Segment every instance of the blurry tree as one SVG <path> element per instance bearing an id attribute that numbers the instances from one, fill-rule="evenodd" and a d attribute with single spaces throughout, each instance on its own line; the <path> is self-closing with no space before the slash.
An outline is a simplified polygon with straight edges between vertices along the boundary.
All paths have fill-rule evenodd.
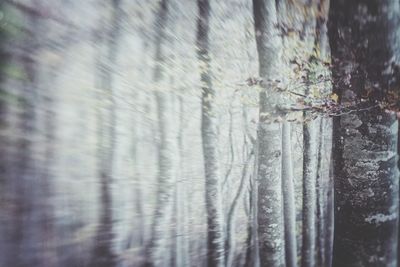
<path id="1" fill-rule="evenodd" d="M 218 129 L 217 112 L 215 100 L 216 94 L 212 84 L 212 78 L 210 65 L 209 44 L 209 30 L 210 6 L 209 0 L 198 0 L 199 14 L 197 24 L 197 49 L 201 76 L 202 104 L 202 116 L 201 123 L 202 143 L 204 159 L 205 181 L 205 190 L 207 217 L 207 260 L 209 266 L 221 267 L 225 266 L 224 239 L 223 228 L 224 224 L 222 208 L 221 183 L 221 178 L 218 155 Z"/>
<path id="2" fill-rule="evenodd" d="M 166 55 L 167 49 L 171 49 L 171 42 L 167 35 L 167 30 L 170 24 L 169 13 L 169 0 L 161 0 L 157 8 L 155 28 L 155 59 L 154 74 L 153 78 L 156 86 L 155 91 L 160 140 L 158 159 L 157 201 L 155 211 L 155 215 L 152 227 L 152 236 L 149 247 L 149 258 L 147 260 L 149 266 L 161 266 L 171 260 L 171 250 L 168 246 L 171 236 L 171 228 L 175 183 L 176 182 L 177 166 L 176 156 L 178 153 L 178 144 L 177 133 L 174 120 L 173 95 L 170 91 L 170 78 L 167 69 L 171 67 L 169 59 Z"/>
<path id="3" fill-rule="evenodd" d="M 122 14 L 121 5 L 121 0 L 114 0 L 108 5 L 103 5 L 103 15 L 102 26 L 99 38 L 99 49 L 97 57 L 98 61 L 97 66 L 97 72 L 98 107 L 98 131 L 99 135 L 98 152 L 98 166 L 100 186 L 100 199 L 101 207 L 99 220 L 93 253 L 91 262 L 91 266 L 106 266 L 113 267 L 116 263 L 116 258 L 113 249 L 113 205 L 111 184 L 113 180 L 113 169 L 116 137 L 115 133 L 116 123 L 115 90 L 115 73 L 117 57 L 119 50 L 119 43 Z"/>

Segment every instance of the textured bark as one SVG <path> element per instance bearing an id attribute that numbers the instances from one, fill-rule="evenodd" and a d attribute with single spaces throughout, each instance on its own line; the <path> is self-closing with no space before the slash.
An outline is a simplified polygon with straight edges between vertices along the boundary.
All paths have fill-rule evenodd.
<path id="1" fill-rule="evenodd" d="M 210 4 L 208 0 L 198 0 L 199 16 L 197 27 L 197 41 L 198 57 L 202 68 L 201 72 L 202 108 L 202 118 L 201 129 L 204 160 L 206 197 L 207 223 L 207 248 L 208 266 L 216 266 L 220 267 L 224 266 L 224 247 L 223 218 L 221 193 L 220 168 L 218 162 L 218 132 L 217 128 L 218 124 L 216 115 L 217 111 L 217 107 L 215 101 L 215 91 L 212 86 L 209 50 L 209 30 Z"/>
<path id="2" fill-rule="evenodd" d="M 266 82 L 263 89 L 260 93 L 260 109 L 258 135 L 258 201 L 257 205 L 258 213 L 258 235 L 260 255 L 260 262 L 261 266 L 277 267 L 278 266 L 285 266 L 285 254 L 284 233 L 283 210 L 281 171 L 282 145 L 282 125 L 278 122 L 271 122 L 270 119 L 274 120 L 278 114 L 276 106 L 282 103 L 282 98 L 275 88 L 273 87 L 271 82 L 279 78 L 279 60 L 281 52 L 281 39 L 278 34 L 277 23 L 277 13 L 275 0 L 254 0 L 253 5 L 257 46 L 259 58 L 259 68 L 260 75 Z"/>
<path id="3" fill-rule="evenodd" d="M 393 60 L 394 42 L 393 36 L 398 27 L 399 3 L 394 1 L 348 1 L 338 0 L 332 2 L 330 9 L 329 33 L 333 62 L 334 91 L 341 97 L 341 104 L 357 104 L 365 109 L 349 114 L 345 114 L 335 121 L 334 160 L 335 192 L 335 229 L 333 266 L 396 266 L 397 254 L 398 203 L 397 130 L 398 126 L 394 114 L 386 112 L 375 104 L 384 101 L 400 82 L 395 71 L 399 63 Z"/>
<path id="4" fill-rule="evenodd" d="M 291 141 L 291 126 L 289 122 L 284 122 L 282 132 L 282 186 L 283 196 L 284 210 L 285 232 L 285 244 L 286 266 L 289 267 L 293 267 L 297 266 L 296 220 L 295 199 L 294 191 L 293 174 L 292 154 Z"/>

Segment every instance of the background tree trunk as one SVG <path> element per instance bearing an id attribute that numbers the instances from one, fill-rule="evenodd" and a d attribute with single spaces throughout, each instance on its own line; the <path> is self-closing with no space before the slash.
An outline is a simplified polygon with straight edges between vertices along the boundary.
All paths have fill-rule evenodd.
<path id="1" fill-rule="evenodd" d="M 282 139 L 282 185 L 284 208 L 285 234 L 285 244 L 286 266 L 289 267 L 293 267 L 297 266 L 297 256 L 296 223 L 296 217 L 294 189 L 293 178 L 294 180 L 293 174 L 291 136 L 291 126 L 289 122 L 283 122 Z"/>
<path id="2" fill-rule="evenodd" d="M 302 249 L 302 267 L 313 267 L 315 264 L 316 252 L 315 254 L 316 230 L 316 189 L 317 167 L 317 144 L 318 138 L 317 129 L 319 118 L 314 121 L 308 121 L 303 124 L 304 155 L 303 156 L 303 227 L 302 236 L 303 240 Z"/>
<path id="3" fill-rule="evenodd" d="M 160 138 L 158 168 L 157 202 L 152 232 L 152 238 L 150 244 L 150 261 L 149 265 L 156 266 L 170 265 L 171 251 L 169 241 L 171 237 L 171 227 L 175 185 L 177 172 L 177 165 L 176 156 L 178 152 L 178 139 L 177 130 L 175 126 L 173 99 L 174 95 L 167 89 L 170 84 L 170 78 L 167 69 L 172 67 L 166 55 L 166 50 L 171 48 L 167 33 L 169 18 L 169 0 L 162 0 L 159 4 L 158 10 L 156 16 L 156 38 L 155 40 L 156 52 L 155 56 L 156 64 L 153 78 L 156 85 L 156 93 L 155 91 Z"/>
<path id="4" fill-rule="evenodd" d="M 115 132 L 116 123 L 115 90 L 115 71 L 118 52 L 121 18 L 121 0 L 113 0 L 110 6 L 104 5 L 104 17 L 99 50 L 98 60 L 98 86 L 97 84 L 99 107 L 98 113 L 99 141 L 98 147 L 99 159 L 100 196 L 101 210 L 100 215 L 92 258 L 91 266 L 108 266 L 113 267 L 116 263 L 116 259 L 113 250 L 113 240 L 114 236 L 113 229 L 113 206 L 111 185 L 113 178 L 113 169 L 115 146 L 116 139 Z M 110 16 L 109 20 L 105 19 Z"/>
<path id="5" fill-rule="evenodd" d="M 201 68 L 202 111 L 202 121 L 201 128 L 204 159 L 206 200 L 207 220 L 207 248 L 208 266 L 213 266 L 220 267 L 224 266 L 224 256 L 225 258 L 224 246 L 223 219 L 221 191 L 220 170 L 218 162 L 218 140 L 217 119 L 215 97 L 215 91 L 212 86 L 209 50 L 209 28 L 210 4 L 208 0 L 198 0 L 199 16 L 197 34 L 197 42 L 198 56 Z"/>

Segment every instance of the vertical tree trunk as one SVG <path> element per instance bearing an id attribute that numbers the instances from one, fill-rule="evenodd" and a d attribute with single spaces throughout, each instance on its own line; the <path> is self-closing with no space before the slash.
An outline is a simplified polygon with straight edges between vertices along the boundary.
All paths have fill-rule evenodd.
<path id="1" fill-rule="evenodd" d="M 285 244 L 286 266 L 289 267 L 293 267 L 297 266 L 296 220 L 295 199 L 294 191 L 293 174 L 291 138 L 291 126 L 289 122 L 284 122 L 282 132 L 282 186 L 283 196 L 284 210 L 285 232 Z"/>
<path id="2" fill-rule="evenodd" d="M 187 221 L 187 209 L 186 204 L 187 200 L 186 189 L 186 178 L 183 171 L 184 164 L 183 160 L 184 160 L 183 154 L 184 130 L 183 121 L 184 123 L 184 104 L 182 96 L 178 96 L 177 100 L 179 107 L 179 132 L 178 136 L 179 154 L 178 152 L 179 176 L 178 174 L 179 179 L 176 183 L 176 195 L 175 199 L 176 211 L 176 238 L 175 251 L 176 249 L 175 258 L 175 267 L 181 267 L 190 266 L 189 257 L 188 234 L 189 236 Z"/>
<path id="3" fill-rule="evenodd" d="M 34 144 L 38 135 L 37 127 L 38 115 L 37 108 L 34 103 L 38 96 L 37 85 L 37 62 L 31 58 L 37 54 L 38 43 L 38 38 L 37 34 L 39 33 L 37 17 L 28 15 L 28 21 L 35 25 L 32 30 L 33 35 L 24 42 L 31 42 L 31 47 L 25 46 L 16 48 L 13 52 L 17 52 L 27 53 L 22 57 L 17 57 L 16 61 L 12 63 L 17 65 L 17 68 L 24 74 L 22 79 L 17 81 L 16 85 L 21 92 L 17 97 L 19 98 L 17 118 L 17 138 L 14 149 L 15 156 L 10 177 L 13 181 L 12 192 L 15 201 L 17 211 L 13 225 L 15 230 L 14 235 L 12 240 L 16 245 L 12 261 L 12 265 L 19 267 L 28 266 L 29 262 L 37 264 L 41 261 L 37 258 L 38 252 L 35 248 L 32 253 L 28 248 L 39 241 L 32 238 L 37 226 L 36 209 L 40 206 L 36 205 L 37 201 L 37 190 L 31 181 L 39 178 L 35 167 L 35 148 Z M 37 46 L 33 46 L 32 43 Z"/>
<path id="4" fill-rule="evenodd" d="M 274 87 L 272 82 L 279 78 L 279 60 L 281 52 L 281 39 L 277 27 L 277 13 L 275 0 L 253 0 L 253 5 L 256 37 L 258 54 L 259 55 L 260 75 L 265 82 L 263 90 L 260 93 L 260 103 L 258 137 L 258 202 L 257 206 L 258 212 L 258 234 L 260 254 L 260 265 L 272 267 L 285 266 L 284 222 L 283 221 L 282 180 L 281 181 L 282 131 L 282 124 L 278 122 L 272 122 L 279 117 L 276 106 L 282 103 L 283 99 Z"/>
<path id="5" fill-rule="evenodd" d="M 333 189 L 332 175 L 330 175 L 331 167 L 332 126 L 331 119 L 322 117 L 320 122 L 319 133 L 318 161 L 317 168 L 317 260 L 316 265 L 329 267 L 330 263 L 329 256 L 332 252 L 333 211 L 333 197 L 331 193 Z M 328 40 L 327 27 L 327 23 L 329 8 L 329 0 L 320 0 L 318 3 L 315 34 L 314 50 L 319 57 L 319 60 L 323 62 L 329 62 L 330 58 L 330 50 Z M 326 96 L 331 93 L 331 82 L 327 80 L 330 76 L 330 70 L 320 62 L 318 65 L 327 81 L 323 83 L 324 87 L 319 94 Z"/>
<path id="6" fill-rule="evenodd" d="M 115 92 L 114 80 L 119 41 L 121 18 L 121 0 L 113 0 L 110 6 L 106 5 L 104 12 L 111 12 L 111 16 L 110 21 L 103 21 L 103 31 L 101 39 L 98 63 L 98 81 L 97 90 L 99 90 L 98 100 L 99 102 L 98 118 L 99 128 L 99 141 L 98 148 L 99 160 L 98 167 L 100 183 L 100 214 L 92 258 L 90 265 L 98 267 L 106 266 L 111 267 L 116 264 L 116 257 L 113 251 L 113 219 L 112 196 L 111 184 L 113 177 L 113 167 L 115 144 L 115 125 L 116 121 Z"/>
<path id="7" fill-rule="evenodd" d="M 150 253 L 147 265 L 152 266 L 164 266 L 171 265 L 170 260 L 171 249 L 169 244 L 171 236 L 171 222 L 173 209 L 174 191 L 174 187 L 177 167 L 176 156 L 178 152 L 177 136 L 177 132 L 175 128 L 174 117 L 173 94 L 168 90 L 169 82 L 169 77 L 165 69 L 169 66 L 165 55 L 167 43 L 166 29 L 168 24 L 169 4 L 169 0 L 162 0 L 159 5 L 156 16 L 156 37 L 155 41 L 156 47 L 156 52 L 155 56 L 156 64 L 154 72 L 154 81 L 158 90 L 155 92 L 160 136 L 160 145 L 158 163 L 159 172 L 158 175 L 158 185 L 156 211 L 152 228 L 152 236 L 148 252 Z"/>
<path id="8" fill-rule="evenodd" d="M 325 238 L 326 234 L 325 229 L 326 224 L 325 221 L 325 201 L 324 194 L 325 188 L 324 186 L 322 165 L 323 163 L 322 154 L 324 151 L 324 120 L 322 117 L 319 129 L 318 157 L 317 166 L 317 172 L 316 189 L 317 191 L 316 196 L 317 204 L 316 208 L 317 212 L 317 233 L 316 237 L 317 251 L 317 256 L 316 260 L 317 266 L 326 266 L 325 261 Z"/>
<path id="9" fill-rule="evenodd" d="M 0 55 L 1 59 L 0 68 L 0 106 L 1 118 L 0 131 L 1 163 L 0 167 L 1 175 L 0 203 L 1 208 L 0 229 L 0 265 L 21 267 L 26 266 L 45 266 L 57 265 L 57 259 L 55 253 L 53 218 L 54 213 L 51 207 L 51 190 L 53 183 L 49 168 L 51 157 L 54 118 L 49 115 L 53 108 L 52 102 L 53 98 L 52 91 L 46 89 L 46 81 L 51 80 L 54 74 L 49 66 L 39 59 L 40 52 L 51 50 L 43 39 L 50 36 L 43 36 L 44 26 L 51 28 L 52 23 L 35 13 L 37 1 L 29 1 L 24 7 L 12 2 L 1 2 L 0 7 L 1 16 L 0 37 Z M 12 29 L 24 29 L 13 32 Z"/>
<path id="10" fill-rule="evenodd" d="M 335 181 L 335 230 L 333 266 L 396 266 L 397 256 L 398 207 L 397 130 L 399 126 L 393 113 L 385 111 L 379 104 L 389 103 L 394 99 L 390 95 L 398 95 L 394 88 L 398 88 L 399 82 L 398 69 L 400 63 L 395 61 L 394 52 L 395 39 L 393 38 L 399 26 L 399 3 L 391 0 L 349 1 L 337 0 L 331 2 L 329 22 L 329 33 L 333 62 L 334 91 L 340 96 L 341 104 L 356 106 L 358 111 L 343 115 L 335 121 L 334 171 Z"/>
<path id="11" fill-rule="evenodd" d="M 304 151 L 303 158 L 303 223 L 302 236 L 303 240 L 302 247 L 302 267 L 315 267 L 315 260 L 316 252 L 315 254 L 316 228 L 315 230 L 316 222 L 316 194 L 317 162 L 317 142 L 318 140 L 317 127 L 319 119 L 314 121 L 305 122 L 303 126 L 303 147 Z"/>
<path id="12" fill-rule="evenodd" d="M 207 222 L 207 248 L 208 266 L 223 267 L 225 254 L 224 249 L 223 217 L 222 205 L 220 168 L 218 162 L 218 135 L 217 107 L 215 101 L 216 94 L 212 84 L 209 50 L 209 29 L 210 7 L 209 0 L 198 0 L 199 16 L 197 27 L 197 41 L 198 57 L 201 65 L 202 113 L 202 121 L 201 128 L 204 159 L 206 198 Z"/>
<path id="13" fill-rule="evenodd" d="M 327 197 L 326 219 L 325 236 L 326 234 L 325 243 L 325 253 L 326 265 L 327 267 L 331 267 L 332 265 L 333 250 L 334 232 L 334 190 L 333 171 L 332 160 L 331 158 L 329 173 L 329 177 L 327 185 Z"/>
<path id="14" fill-rule="evenodd" d="M 131 245 L 139 247 L 145 247 L 145 212 L 143 190 L 144 189 L 141 169 L 139 163 L 141 154 L 144 151 L 141 149 L 142 135 L 142 129 L 143 122 L 141 118 L 141 114 L 138 112 L 133 114 L 132 145 L 132 162 L 133 166 L 134 186 L 133 190 L 135 209 L 135 213 L 137 218 L 135 228 L 131 230 L 133 231 L 132 236 L 128 243 L 128 249 Z M 141 94 L 141 92 L 136 92 L 136 107 L 141 111 L 142 102 L 141 102 L 144 98 Z"/>
<path id="15" fill-rule="evenodd" d="M 226 266 L 233 266 L 233 261 L 234 261 L 236 245 L 235 234 L 235 222 L 236 218 L 235 218 L 237 206 L 239 203 L 239 199 L 240 199 L 245 188 L 246 183 L 248 174 L 248 169 L 252 159 L 253 155 L 253 150 L 246 156 L 248 157 L 245 162 L 242 171 L 242 175 L 239 186 L 237 190 L 234 198 L 228 212 L 227 221 L 226 239 L 227 239 L 226 243 L 227 243 L 226 247 L 227 253 Z"/>
<path id="16" fill-rule="evenodd" d="M 251 186 L 249 193 L 250 196 L 249 203 L 250 208 L 249 209 L 248 235 L 248 240 L 247 245 L 248 245 L 246 254 L 245 267 L 260 267 L 259 250 L 258 236 L 257 209 L 257 202 L 258 185 L 257 180 L 258 174 L 257 176 L 258 156 L 257 150 L 258 148 L 258 144 L 257 140 L 254 140 L 254 149 L 253 172 L 250 180 Z"/>

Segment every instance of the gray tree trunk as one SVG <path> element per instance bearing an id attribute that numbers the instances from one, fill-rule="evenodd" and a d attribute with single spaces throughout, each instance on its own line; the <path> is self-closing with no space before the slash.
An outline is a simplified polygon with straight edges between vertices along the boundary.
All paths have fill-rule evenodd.
<path id="1" fill-rule="evenodd" d="M 316 260 L 317 266 L 326 266 L 325 255 L 325 239 L 326 235 L 325 228 L 326 225 L 325 220 L 325 213 L 326 203 L 324 195 L 326 188 L 323 180 L 324 176 L 323 167 L 323 157 L 322 153 L 325 152 L 324 147 L 324 133 L 325 135 L 324 126 L 324 119 L 321 119 L 319 130 L 318 132 L 319 136 L 318 150 L 317 173 L 316 187 L 317 193 L 316 200 L 317 218 L 317 233 L 316 237 L 317 251 L 317 258 Z"/>
<path id="2" fill-rule="evenodd" d="M 100 183 L 100 214 L 92 258 L 90 266 L 108 266 L 113 267 L 116 263 L 116 257 L 113 251 L 113 240 L 114 236 L 113 229 L 113 221 L 112 194 L 111 185 L 113 178 L 113 168 L 115 145 L 115 127 L 116 119 L 115 94 L 115 87 L 114 83 L 115 77 L 115 70 L 118 51 L 121 19 L 121 0 L 113 0 L 111 4 L 103 6 L 104 18 L 101 33 L 98 58 L 97 71 L 98 71 L 97 84 L 99 106 L 98 113 L 99 141 L 98 146 L 98 167 Z M 108 17 L 107 13 L 111 13 L 110 20 L 104 19 Z"/>
<path id="3" fill-rule="evenodd" d="M 334 90 L 340 97 L 341 104 L 355 106 L 357 110 L 349 114 L 344 114 L 334 120 L 334 165 L 335 187 L 335 232 L 333 254 L 333 266 L 397 266 L 398 196 L 397 136 L 398 124 L 393 113 L 387 112 L 376 103 L 391 102 L 390 96 L 399 85 L 399 62 L 395 60 L 394 54 L 396 41 L 393 37 L 398 30 L 400 9 L 398 1 L 382 0 L 356 1 L 332 1 L 329 20 L 329 34 L 332 53 Z"/>
<path id="4" fill-rule="evenodd" d="M 227 250 L 226 266 L 233 266 L 235 254 L 236 247 L 235 232 L 235 222 L 236 218 L 235 218 L 237 207 L 239 203 L 240 198 L 241 198 L 247 182 L 248 172 L 249 167 L 251 163 L 253 155 L 253 149 L 248 156 L 245 162 L 242 170 L 242 174 L 239 186 L 237 190 L 234 198 L 228 212 L 227 221 L 227 228 L 226 232 L 227 240 L 226 250 Z"/>
<path id="5" fill-rule="evenodd" d="M 312 121 L 304 123 L 303 128 L 303 182 L 303 210 L 302 249 L 302 267 L 314 267 L 316 255 L 315 251 L 316 233 L 316 189 L 317 167 L 317 153 L 318 131 L 317 133 L 319 119 L 317 119 Z"/>
<path id="6" fill-rule="evenodd" d="M 183 124 L 185 112 L 184 107 L 184 103 L 183 99 L 180 95 L 177 100 L 179 108 L 179 132 L 178 136 L 179 154 L 178 152 L 179 176 L 178 174 L 179 179 L 176 183 L 176 195 L 175 199 L 176 211 L 176 238 L 175 251 L 176 249 L 175 258 L 175 266 L 180 267 L 190 266 L 189 258 L 189 254 L 188 235 L 190 234 L 188 231 L 187 205 L 186 184 L 186 178 L 183 171 L 184 161 L 183 149 L 184 135 L 184 128 Z"/>
<path id="7" fill-rule="evenodd" d="M 255 26 L 255 30 L 259 60 L 259 72 L 264 81 L 263 88 L 260 94 L 260 103 L 258 137 L 258 202 L 257 206 L 258 212 L 258 235 L 260 255 L 260 265 L 271 267 L 285 266 L 285 255 L 284 232 L 282 188 L 281 172 L 282 146 L 282 124 L 273 121 L 280 118 L 276 107 L 284 101 L 273 85 L 273 81 L 279 78 L 279 60 L 281 53 L 281 39 L 277 27 L 277 13 L 275 0 L 253 0 L 253 5 Z"/>
<path id="8" fill-rule="evenodd" d="M 285 232 L 285 244 L 286 266 L 289 267 L 293 267 L 297 266 L 296 220 L 295 197 L 293 177 L 292 151 L 291 132 L 291 126 L 289 122 L 284 122 L 282 132 L 282 186 L 283 196 L 284 210 Z"/>
<path id="9" fill-rule="evenodd" d="M 157 90 L 155 94 L 156 98 L 158 119 L 160 136 L 160 143 L 158 163 L 159 172 L 158 175 L 158 184 L 156 210 L 152 228 L 152 236 L 149 248 L 149 266 L 170 266 L 171 249 L 169 243 L 171 236 L 171 223 L 173 208 L 174 193 L 177 167 L 176 156 L 178 152 L 177 133 L 174 122 L 174 117 L 173 94 L 167 90 L 170 86 L 169 77 L 165 68 L 170 67 L 165 54 L 168 43 L 168 39 L 166 33 L 168 22 L 169 4 L 169 0 L 162 0 L 159 5 L 156 17 L 156 37 L 155 41 L 156 47 L 156 52 L 155 56 L 156 64 L 154 71 L 154 80 Z"/>
<path id="10" fill-rule="evenodd" d="M 0 200 L 1 204 L 0 233 L 0 266 L 53 266 L 59 264 L 56 252 L 55 242 L 53 198 L 52 192 L 54 181 L 51 173 L 54 138 L 53 90 L 48 89 L 48 85 L 56 76 L 56 71 L 51 65 L 39 58 L 42 53 L 57 54 L 52 48 L 47 45 L 51 35 L 43 36 L 43 28 L 54 29 L 52 22 L 40 16 L 36 1 L 27 1 L 23 4 L 3 1 L 0 5 L 0 11 L 2 15 L 0 30 L 0 117 L 0 140 L 1 154 L 0 173 L 1 177 Z M 23 29 L 13 33 L 12 29 Z"/>
<path id="11" fill-rule="evenodd" d="M 258 162 L 258 154 L 257 150 L 258 148 L 258 144 L 256 140 L 254 140 L 254 150 L 253 172 L 251 176 L 250 183 L 251 186 L 249 192 L 249 206 L 248 231 L 247 248 L 245 264 L 246 267 L 260 267 L 259 250 L 258 236 L 257 209 L 257 202 L 258 184 L 256 180 L 258 176 L 257 174 L 258 168 L 257 170 Z"/>
<path id="12" fill-rule="evenodd" d="M 208 0 L 198 0 L 199 16 L 197 27 L 197 40 L 198 58 L 202 67 L 201 74 L 202 106 L 202 121 L 201 125 L 203 152 L 204 158 L 205 179 L 207 220 L 207 254 L 209 267 L 221 267 L 225 265 L 224 238 L 223 228 L 224 226 L 223 218 L 220 173 L 218 150 L 217 109 L 215 101 L 215 91 L 212 86 L 209 50 L 209 30 L 210 4 Z"/>

